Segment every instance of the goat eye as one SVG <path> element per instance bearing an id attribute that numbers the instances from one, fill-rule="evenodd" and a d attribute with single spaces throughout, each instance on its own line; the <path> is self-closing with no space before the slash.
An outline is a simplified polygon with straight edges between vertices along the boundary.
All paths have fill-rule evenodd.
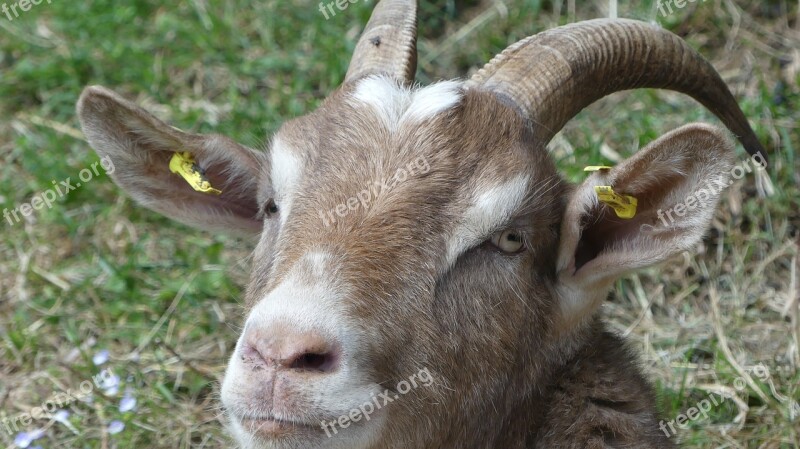
<path id="1" fill-rule="evenodd" d="M 275 214 L 279 211 L 279 209 L 274 199 L 270 198 L 262 205 L 262 209 L 261 211 L 263 215 L 267 218 L 269 218 Z"/>
<path id="2" fill-rule="evenodd" d="M 519 252 L 523 247 L 523 242 L 522 235 L 518 232 L 514 230 L 504 230 L 493 235 L 490 240 L 493 245 L 508 254 Z"/>

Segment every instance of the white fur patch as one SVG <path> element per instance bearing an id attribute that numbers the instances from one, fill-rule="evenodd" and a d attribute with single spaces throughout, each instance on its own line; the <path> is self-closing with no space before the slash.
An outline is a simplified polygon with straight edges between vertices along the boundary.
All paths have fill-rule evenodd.
<path id="1" fill-rule="evenodd" d="M 411 97 L 410 90 L 399 85 L 394 80 L 381 76 L 371 76 L 360 81 L 353 94 L 353 98 L 357 100 L 356 107 L 359 103 L 369 105 L 389 129 L 394 131 L 399 123 L 403 113 L 409 106 Z"/>
<path id="2" fill-rule="evenodd" d="M 474 202 L 465 212 L 462 219 L 453 231 L 447 245 L 447 262 L 451 266 L 463 251 L 490 237 L 490 233 L 494 231 L 506 221 L 517 211 L 524 201 L 530 179 L 528 175 L 520 175 L 512 179 L 478 194 Z"/>
<path id="3" fill-rule="evenodd" d="M 272 143 L 271 158 L 271 180 L 276 193 L 275 201 L 278 203 L 281 209 L 281 222 L 284 224 L 291 208 L 291 204 L 292 194 L 301 175 L 302 169 L 302 162 L 295 154 L 280 138 L 276 136 Z"/>
<path id="4" fill-rule="evenodd" d="M 418 122 L 427 120 L 453 107 L 459 103 L 462 97 L 461 88 L 462 82 L 452 80 L 436 83 L 418 90 L 413 93 L 411 104 L 406 111 L 402 119 Z"/>
<path id="5" fill-rule="evenodd" d="M 444 81 L 421 88 L 415 89 L 399 85 L 396 80 L 383 76 L 370 76 L 360 81 L 353 94 L 356 106 L 367 105 L 375 111 L 387 127 L 393 132 L 405 122 L 419 122 L 428 120 L 458 104 L 462 98 L 461 81 Z"/>
<path id="6" fill-rule="evenodd" d="M 301 257 L 283 281 L 252 309 L 245 326 L 265 327 L 274 322 L 281 321 L 288 323 L 299 332 L 312 331 L 336 338 L 346 345 L 346 340 L 351 340 L 355 330 L 349 326 L 346 319 L 339 312 L 344 306 L 342 302 L 347 293 L 343 287 L 331 281 L 334 277 L 333 268 L 330 262 L 331 256 L 324 252 L 311 252 Z"/>

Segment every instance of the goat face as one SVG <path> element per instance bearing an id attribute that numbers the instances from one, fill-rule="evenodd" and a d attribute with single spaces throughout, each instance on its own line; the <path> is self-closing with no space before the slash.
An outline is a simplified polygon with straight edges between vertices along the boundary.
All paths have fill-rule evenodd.
<path id="1" fill-rule="evenodd" d="M 593 54 L 616 54 L 637 60 L 635 48 L 668 60 L 662 39 L 670 34 L 637 22 L 603 21 L 558 29 L 512 47 L 467 82 L 443 82 L 422 88 L 410 88 L 413 69 L 413 2 L 380 3 L 359 44 L 345 82 L 316 111 L 286 123 L 272 139 L 268 153 L 253 151 L 220 136 L 190 135 L 169 126 L 105 88 L 88 87 L 77 106 L 84 130 L 95 151 L 115 162 L 114 180 L 144 205 L 184 223 L 207 230 L 233 231 L 258 237 L 246 299 L 247 317 L 220 391 L 235 435 L 243 446 L 257 448 L 522 447 L 542 432 L 543 400 L 551 375 L 591 342 L 594 314 L 616 278 L 628 271 L 657 263 L 696 244 L 711 218 L 719 196 L 714 191 L 676 223 L 661 220 L 661 212 L 691 195 L 709 177 L 725 178 L 732 164 L 732 144 L 723 131 L 706 125 L 688 125 L 657 140 L 615 168 L 596 172 L 577 188 L 562 181 L 544 148 L 552 136 L 577 110 L 610 91 L 645 85 L 671 85 L 702 100 L 742 137 L 748 150 L 761 151 L 728 91 L 700 59 L 683 58 L 677 68 L 707 77 L 717 90 L 709 94 L 691 89 L 692 84 L 647 63 L 636 64 L 614 87 L 585 87 L 576 80 L 602 79 L 606 65 L 573 67 Z M 189 153 L 197 167 L 221 195 L 199 192 L 167 169 L 176 153 Z M 595 186 L 607 186 L 638 199 L 635 217 L 622 219 L 596 196 Z M 559 65 L 523 70 L 515 61 L 530 63 L 541 49 L 561 48 L 571 75 L 558 79 Z M 615 42 L 610 50 L 582 48 L 579 39 L 600 34 Z M 691 52 L 681 41 L 672 44 Z"/>
<path id="2" fill-rule="evenodd" d="M 460 83 L 446 82 L 413 91 L 386 77 L 369 77 L 337 93 L 316 112 L 287 124 L 275 136 L 260 184 L 262 201 L 278 207 L 268 220 L 255 254 L 253 275 L 247 296 L 251 309 L 222 388 L 223 402 L 232 413 L 237 433 L 270 436 L 299 428 L 243 418 L 254 415 L 311 426 L 306 433 L 324 441 L 338 432 L 349 447 L 363 447 L 388 435 L 408 441 L 407 428 L 448 428 L 456 407 L 477 415 L 485 405 L 480 396 L 502 389 L 511 373 L 520 371 L 523 360 L 541 358 L 536 353 L 551 328 L 554 304 L 551 289 L 564 186 L 544 151 L 530 151 L 532 137 L 517 114 L 484 92 L 463 92 Z M 381 408 L 343 430 L 337 420 L 377 398 Z M 400 396 L 396 385 L 423 371 L 431 380 Z M 381 393 L 388 389 L 397 406 L 384 408 Z M 330 423 L 327 433 L 320 423 Z"/>

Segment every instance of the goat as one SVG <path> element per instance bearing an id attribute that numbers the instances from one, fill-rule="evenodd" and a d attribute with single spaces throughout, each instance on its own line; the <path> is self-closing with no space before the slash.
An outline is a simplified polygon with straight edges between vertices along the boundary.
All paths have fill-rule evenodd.
<path id="1" fill-rule="evenodd" d="M 729 90 L 712 65 L 678 37 L 651 24 L 629 20 L 589 20 L 549 30 L 511 45 L 466 81 L 443 81 L 424 87 L 416 86 L 416 2 L 409 0 L 380 1 L 357 44 L 343 84 L 313 112 L 283 124 L 263 153 L 218 136 L 190 134 L 170 126 L 104 87 L 86 87 L 76 108 L 90 146 L 118 167 L 111 178 L 143 206 L 193 227 L 255 237 L 252 272 L 245 294 L 246 320 L 221 384 L 221 397 L 233 436 L 245 448 L 668 448 L 674 445 L 658 424 L 653 391 L 623 340 L 607 330 L 596 312 L 620 275 L 664 261 L 697 245 L 711 220 L 720 196 L 716 192 L 671 224 L 658 219 L 658 212 L 682 201 L 709 177 L 727 177 L 733 163 L 734 145 L 728 131 L 706 124 L 689 124 L 664 135 L 615 167 L 598 168 L 581 184 L 573 187 L 560 176 L 545 146 L 582 108 L 611 93 L 634 88 L 665 88 L 689 95 L 716 114 L 752 155 L 767 156 Z"/>

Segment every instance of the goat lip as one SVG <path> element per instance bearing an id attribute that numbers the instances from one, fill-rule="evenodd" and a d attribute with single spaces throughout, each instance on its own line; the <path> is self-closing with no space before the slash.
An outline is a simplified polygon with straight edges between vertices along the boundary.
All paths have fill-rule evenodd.
<path id="1" fill-rule="evenodd" d="M 238 416 L 236 418 L 240 423 L 244 429 L 251 433 L 264 437 L 272 438 L 282 436 L 301 434 L 317 433 L 321 432 L 321 428 L 317 425 L 309 423 L 304 421 L 287 419 L 279 419 L 272 416 Z"/>

